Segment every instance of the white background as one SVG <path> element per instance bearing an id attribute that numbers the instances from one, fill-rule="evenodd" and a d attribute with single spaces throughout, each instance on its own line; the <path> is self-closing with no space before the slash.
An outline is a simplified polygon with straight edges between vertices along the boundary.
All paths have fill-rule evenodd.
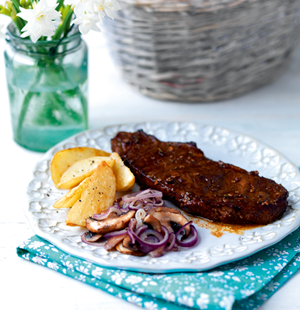
<path id="1" fill-rule="evenodd" d="M 207 103 L 195 104 L 162 102 L 147 98 L 131 90 L 122 80 L 110 57 L 101 34 L 91 33 L 85 37 L 89 47 L 90 56 L 89 71 L 90 90 L 89 113 L 90 128 L 97 128 L 111 124 L 146 121 L 198 121 L 225 127 L 254 137 L 278 150 L 298 166 L 300 166 L 300 48 L 296 54 L 294 60 L 282 77 L 273 84 L 236 99 L 217 103 Z M 57 309 L 80 309 L 89 310 L 138 309 L 138 307 L 127 303 L 99 290 L 55 272 L 17 257 L 16 248 L 21 242 L 33 235 L 22 210 L 26 204 L 26 187 L 31 177 L 31 172 L 36 161 L 40 158 L 41 154 L 25 150 L 13 142 L 10 124 L 9 105 L 7 95 L 3 57 L 0 56 L 0 107 L 1 157 L 0 184 L 1 192 L 0 221 L 0 309 Z M 300 309 L 300 273 L 298 273 L 269 300 L 259 309 L 263 310 Z M 5 47 L 3 39 L 0 43 L 1 55 Z"/>

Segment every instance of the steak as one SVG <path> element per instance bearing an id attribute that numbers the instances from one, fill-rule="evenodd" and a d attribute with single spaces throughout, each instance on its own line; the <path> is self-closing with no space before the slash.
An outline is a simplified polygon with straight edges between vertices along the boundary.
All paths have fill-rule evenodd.
<path id="1" fill-rule="evenodd" d="M 119 153 L 125 164 L 129 167 L 136 177 L 137 182 L 143 188 L 152 188 L 163 192 L 165 198 L 171 201 L 180 208 L 188 213 L 219 222 L 237 224 L 267 224 L 276 220 L 284 213 L 288 205 L 288 191 L 281 185 L 272 180 L 259 176 L 257 171 L 248 172 L 234 165 L 212 160 L 205 157 L 203 153 L 194 142 L 183 143 L 175 142 L 162 142 L 140 130 L 134 133 L 120 132 L 111 141 L 112 151 Z"/>

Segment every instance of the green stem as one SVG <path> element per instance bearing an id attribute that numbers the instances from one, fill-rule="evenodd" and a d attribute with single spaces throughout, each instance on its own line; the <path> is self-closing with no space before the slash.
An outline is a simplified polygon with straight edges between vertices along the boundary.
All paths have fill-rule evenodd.
<path id="1" fill-rule="evenodd" d="M 59 11 L 62 6 L 63 6 L 64 2 L 64 0 L 59 0 L 58 3 L 59 3 L 57 7 L 56 6 L 56 11 L 60 12 Z"/>
<path id="2" fill-rule="evenodd" d="M 16 140 L 22 141 L 21 140 L 21 136 L 23 124 L 27 113 L 29 104 L 32 98 L 35 93 L 31 91 L 28 91 L 28 92 L 24 98 L 22 106 L 18 120 L 18 125 L 16 135 Z M 40 79 L 41 77 L 42 70 L 38 70 L 38 72 L 37 74 L 34 82 L 30 88 L 30 90 L 35 86 Z"/>
<path id="3" fill-rule="evenodd" d="M 11 18 L 13 19 L 12 20 L 15 24 L 20 33 L 24 26 L 23 27 L 22 22 L 20 18 L 16 16 Z"/>
<path id="4" fill-rule="evenodd" d="M 58 40 L 60 39 L 63 32 L 65 33 L 66 29 L 68 32 L 69 28 L 67 28 L 68 24 L 68 21 L 71 15 L 72 18 L 73 11 L 69 5 L 69 10 L 63 22 L 58 28 L 56 31 L 56 32 L 52 38 L 54 40 Z"/>
<path id="5" fill-rule="evenodd" d="M 19 2 L 18 4 L 17 0 L 12 0 L 12 2 L 17 13 L 20 13 L 21 12 L 19 8 Z"/>
<path id="6" fill-rule="evenodd" d="M 74 14 L 70 14 L 66 16 L 66 25 L 64 31 L 64 37 L 67 36 L 68 33 L 70 29 L 70 25 L 72 20 L 72 15 Z"/>
<path id="7" fill-rule="evenodd" d="M 1 5 L 0 6 L 0 14 L 1 14 L 11 17 L 11 11 Z"/>
<path id="8" fill-rule="evenodd" d="M 20 112 L 18 124 L 16 135 L 16 139 L 17 141 L 21 141 L 22 128 L 26 115 L 30 101 L 32 98 L 34 94 L 34 93 L 29 91 L 26 95 L 23 102 L 21 111 Z"/>

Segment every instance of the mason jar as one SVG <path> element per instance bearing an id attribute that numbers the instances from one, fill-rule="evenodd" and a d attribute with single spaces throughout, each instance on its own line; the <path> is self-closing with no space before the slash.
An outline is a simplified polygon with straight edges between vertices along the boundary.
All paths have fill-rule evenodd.
<path id="1" fill-rule="evenodd" d="M 66 38 L 60 41 L 39 41 L 35 44 L 29 39 L 20 37 L 13 23 L 7 27 L 7 44 L 4 52 L 7 82 L 10 104 L 11 119 L 14 139 L 19 145 L 31 150 L 43 152 L 65 139 L 88 128 L 87 106 L 88 102 L 88 53 L 86 45 L 77 29 L 72 30 Z"/>

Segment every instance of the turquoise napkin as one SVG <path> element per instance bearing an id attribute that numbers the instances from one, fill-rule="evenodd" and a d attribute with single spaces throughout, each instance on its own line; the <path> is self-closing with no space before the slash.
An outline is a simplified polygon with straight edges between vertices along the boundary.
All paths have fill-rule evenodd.
<path id="1" fill-rule="evenodd" d="M 247 309 L 252 310 L 258 307 L 269 298 L 291 277 L 300 269 L 300 228 L 275 245 L 244 259 L 205 272 L 162 274 L 150 274 L 119 270 L 102 267 L 66 253 L 57 248 L 45 240 L 37 236 L 32 237 L 17 248 L 17 255 L 22 258 L 44 266 L 107 292 L 114 296 L 118 297 L 147 309 L 156 310 L 203 309 L 236 309 L 240 310 Z"/>

